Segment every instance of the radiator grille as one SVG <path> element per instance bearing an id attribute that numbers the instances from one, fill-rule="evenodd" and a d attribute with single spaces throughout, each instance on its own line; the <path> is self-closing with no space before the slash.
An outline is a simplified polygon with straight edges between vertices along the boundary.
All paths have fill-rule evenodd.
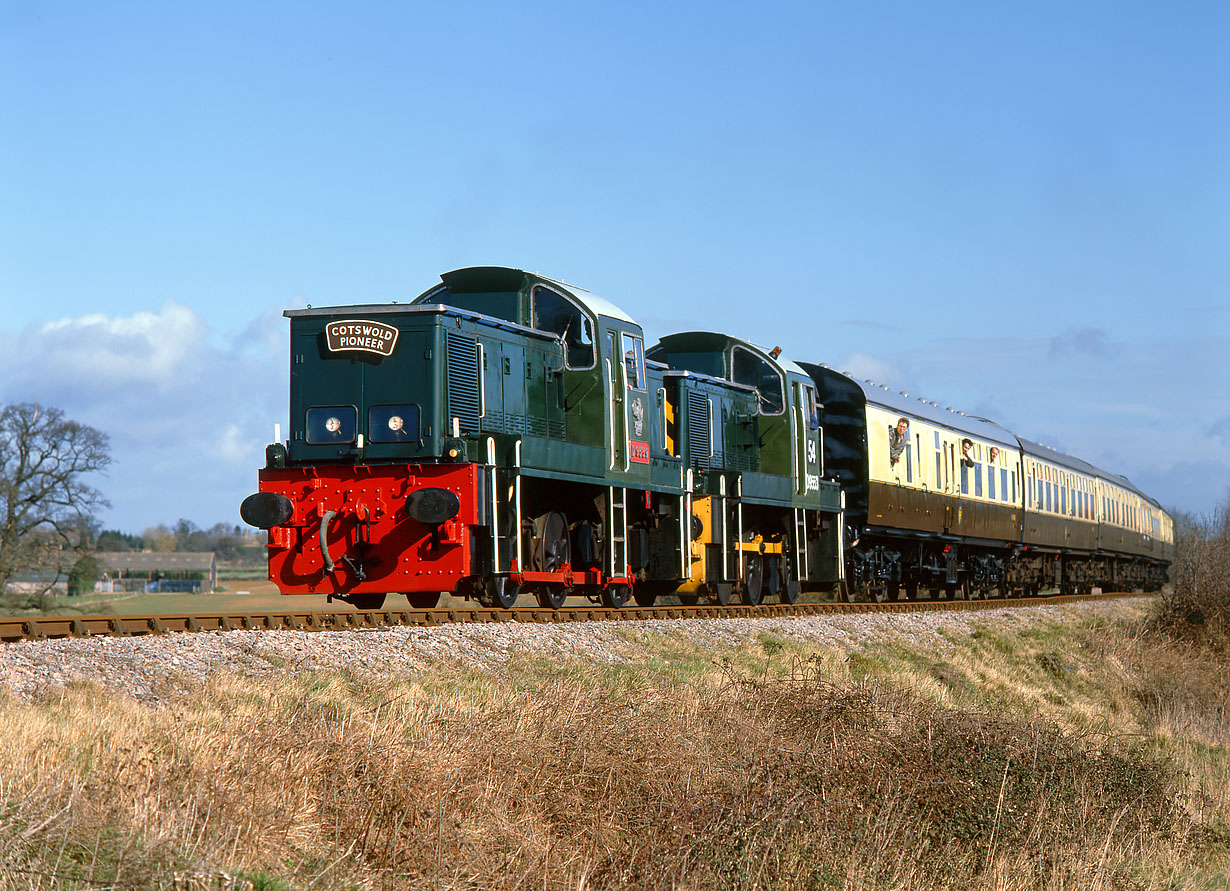
<path id="1" fill-rule="evenodd" d="M 477 432 L 479 428 L 479 415 L 477 345 L 474 337 L 455 332 L 445 332 L 446 344 L 446 386 L 449 418 L 458 418 L 461 430 L 467 432 Z"/>
<path id="2" fill-rule="evenodd" d="M 712 456 L 710 404 L 708 399 L 700 393 L 688 392 L 688 414 L 687 423 L 690 464 L 698 470 L 707 470 L 711 467 Z"/>

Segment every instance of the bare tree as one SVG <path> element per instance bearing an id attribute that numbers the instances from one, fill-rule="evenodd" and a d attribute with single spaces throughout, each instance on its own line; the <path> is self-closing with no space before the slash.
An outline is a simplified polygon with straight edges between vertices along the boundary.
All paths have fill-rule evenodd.
<path id="1" fill-rule="evenodd" d="M 0 592 L 15 573 L 41 567 L 59 570 L 72 566 L 75 556 L 65 560 L 62 552 L 82 546 L 80 531 L 89 527 L 96 510 L 109 504 L 100 493 L 83 482 L 83 476 L 106 467 L 110 462 L 108 436 L 97 429 L 65 418 L 60 410 L 28 403 L 6 405 L 0 412 Z"/>

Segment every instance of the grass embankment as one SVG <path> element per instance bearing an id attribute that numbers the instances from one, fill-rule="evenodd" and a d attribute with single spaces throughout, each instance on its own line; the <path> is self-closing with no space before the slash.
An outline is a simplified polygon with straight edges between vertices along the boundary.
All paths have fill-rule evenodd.
<path id="1" fill-rule="evenodd" d="M 1100 624 L 1054 622 L 1007 634 L 989 622 L 942 652 L 901 642 L 876 644 L 849 658 L 770 634 L 716 655 L 675 637 L 641 634 L 627 645 L 644 656 L 637 667 L 521 659 L 499 673 L 452 668 L 390 682 L 345 675 L 302 675 L 275 683 L 225 676 L 162 709 L 99 688 L 79 688 L 35 704 L 5 701 L 0 755 L 0 888 L 401 888 L 809 888 L 1114 889 L 1223 888 L 1230 884 L 1230 681 L 1223 661 L 1162 637 L 1144 638 L 1134 619 Z"/>

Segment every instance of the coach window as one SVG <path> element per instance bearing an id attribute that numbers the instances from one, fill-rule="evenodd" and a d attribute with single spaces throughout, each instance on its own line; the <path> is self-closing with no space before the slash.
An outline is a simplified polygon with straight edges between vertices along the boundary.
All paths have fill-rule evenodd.
<path id="1" fill-rule="evenodd" d="M 761 414 L 772 415 L 781 414 L 784 409 L 784 401 L 782 377 L 771 363 L 747 349 L 737 346 L 732 350 L 732 378 L 734 382 L 755 388 L 758 392 Z"/>
<path id="2" fill-rule="evenodd" d="M 572 369 L 588 369 L 594 366 L 593 327 L 591 320 L 576 304 L 552 290 L 539 287 L 533 291 L 533 327 L 558 336 L 564 345 L 566 367 Z"/>
<path id="3" fill-rule="evenodd" d="M 937 488 L 941 486 L 942 472 L 941 473 L 942 459 L 942 450 L 940 440 L 940 436 L 938 431 L 934 431 L 935 461 L 935 484 Z"/>

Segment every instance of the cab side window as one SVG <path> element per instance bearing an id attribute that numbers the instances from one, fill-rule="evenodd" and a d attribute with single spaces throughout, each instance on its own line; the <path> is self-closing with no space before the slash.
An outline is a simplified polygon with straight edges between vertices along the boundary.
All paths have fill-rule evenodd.
<path id="1" fill-rule="evenodd" d="M 736 346 L 732 352 L 732 378 L 734 382 L 755 388 L 759 392 L 760 410 L 762 414 L 770 415 L 781 414 L 785 403 L 782 377 L 773 365 L 766 360 L 746 349 Z"/>
<path id="2" fill-rule="evenodd" d="M 646 386 L 645 381 L 644 351 L 642 338 L 625 332 L 621 336 L 628 389 L 644 390 Z"/>
<path id="3" fill-rule="evenodd" d="M 589 369 L 594 363 L 593 328 L 589 318 L 581 309 L 561 295 L 549 289 L 540 287 L 533 291 L 533 328 L 556 335 L 564 344 L 566 366 L 571 369 Z"/>
<path id="4" fill-rule="evenodd" d="M 819 428 L 820 424 L 816 392 L 815 388 L 806 384 L 803 388 L 805 404 L 805 410 L 807 421 L 808 430 L 815 430 Z"/>

